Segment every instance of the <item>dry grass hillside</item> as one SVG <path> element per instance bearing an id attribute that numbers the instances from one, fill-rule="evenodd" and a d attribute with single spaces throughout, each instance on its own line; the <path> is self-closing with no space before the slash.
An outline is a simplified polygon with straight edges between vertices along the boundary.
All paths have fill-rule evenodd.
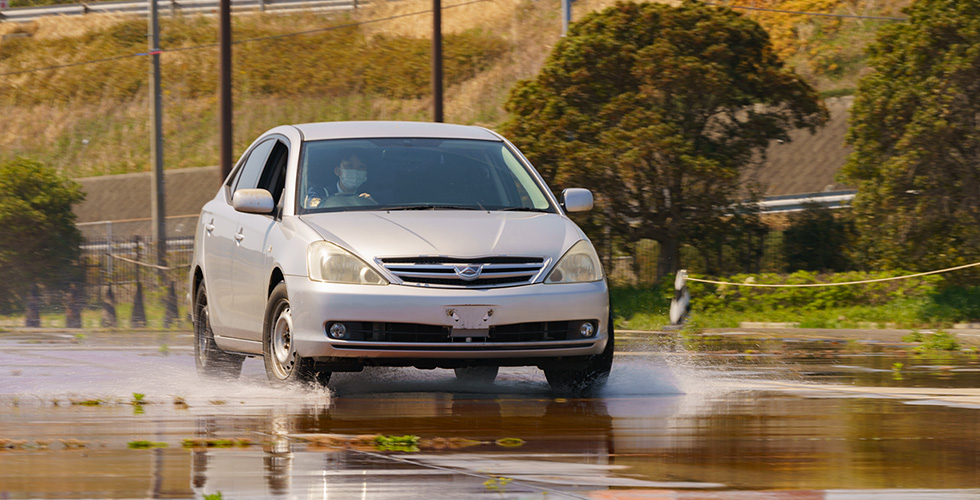
<path id="1" fill-rule="evenodd" d="M 233 18 L 234 45 L 235 151 L 241 151 L 259 132 L 281 123 L 349 119 L 424 119 L 430 118 L 429 53 L 431 25 L 430 0 L 399 0 L 344 14 L 242 15 Z M 0 103 L 0 159 L 21 155 L 34 157 L 76 177 L 147 170 L 149 151 L 147 79 L 148 60 L 136 55 L 146 50 L 146 20 L 99 14 L 82 18 L 48 18 L 27 24 L 0 23 Z M 560 9 L 557 0 L 485 0 L 472 3 L 444 1 L 443 25 L 446 62 L 445 121 L 495 126 L 505 119 L 503 104 L 516 81 L 534 76 L 560 36 Z M 168 169 L 217 164 L 217 79 L 216 21 L 209 17 L 166 17 L 161 20 L 165 148 L 164 161 Z M 850 92 L 863 69 L 862 49 L 882 22 L 745 11 L 772 32 L 775 45 L 788 62 L 828 94 Z M 739 0 L 732 5 L 779 7 L 786 10 L 897 15 L 908 0 Z M 576 0 L 574 19 L 611 5 L 613 0 Z M 306 34 L 268 39 L 293 32 Z M 94 65 L 77 63 L 107 59 Z M 42 71 L 25 70 L 66 66 Z"/>

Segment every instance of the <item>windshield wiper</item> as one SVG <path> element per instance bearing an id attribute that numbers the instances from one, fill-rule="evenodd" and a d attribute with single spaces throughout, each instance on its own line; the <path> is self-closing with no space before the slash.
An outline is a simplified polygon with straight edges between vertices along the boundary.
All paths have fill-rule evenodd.
<path id="1" fill-rule="evenodd" d="M 498 210 L 503 211 L 514 211 L 529 212 L 546 213 L 550 213 L 549 209 L 544 209 L 529 207 L 510 207 L 508 208 L 503 208 Z"/>
<path id="2" fill-rule="evenodd" d="M 406 205 L 404 206 L 395 206 L 382 208 L 387 211 L 412 210 L 482 210 L 481 208 L 473 206 L 455 205 Z"/>

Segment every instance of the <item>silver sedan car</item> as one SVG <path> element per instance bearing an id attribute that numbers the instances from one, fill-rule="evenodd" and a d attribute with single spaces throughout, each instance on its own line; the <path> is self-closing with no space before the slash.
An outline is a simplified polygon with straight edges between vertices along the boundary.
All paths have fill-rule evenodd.
<path id="1" fill-rule="evenodd" d="M 480 127 L 414 122 L 332 122 L 281 126 L 268 131 L 252 143 L 214 197 L 203 207 L 196 230 L 190 284 L 196 340 L 196 364 L 201 374 L 238 377 L 244 357 L 262 356 L 269 379 L 274 383 L 327 382 L 332 372 L 360 371 L 366 366 L 406 366 L 454 369 L 458 379 L 492 383 L 500 366 L 538 366 L 555 389 L 590 389 L 600 386 L 611 370 L 614 343 L 607 283 L 593 245 L 565 213 L 591 210 L 594 197 L 587 189 L 565 189 L 559 201 L 516 147 L 498 134 Z"/>

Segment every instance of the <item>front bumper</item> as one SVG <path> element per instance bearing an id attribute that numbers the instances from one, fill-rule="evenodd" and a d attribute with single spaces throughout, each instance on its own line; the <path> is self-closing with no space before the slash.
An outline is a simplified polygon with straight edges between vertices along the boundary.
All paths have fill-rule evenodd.
<path id="1" fill-rule="evenodd" d="M 471 360 L 500 365 L 540 364 L 541 359 L 579 357 L 602 353 L 608 338 L 608 289 L 605 282 L 548 285 L 540 284 L 488 289 L 455 289 L 397 285 L 378 286 L 316 283 L 303 276 L 286 276 L 286 283 L 291 307 L 293 339 L 297 354 L 327 362 L 360 359 L 367 364 L 399 364 L 395 360 Z M 384 329 L 388 325 L 406 325 L 425 331 L 425 335 L 357 335 L 356 338 L 374 340 L 336 340 L 327 335 L 327 327 L 336 322 Z M 548 334 L 546 330 L 564 322 L 576 326 L 585 320 L 596 325 L 594 336 Z M 525 329 L 528 324 L 546 325 L 544 334 L 523 334 L 515 331 Z"/>

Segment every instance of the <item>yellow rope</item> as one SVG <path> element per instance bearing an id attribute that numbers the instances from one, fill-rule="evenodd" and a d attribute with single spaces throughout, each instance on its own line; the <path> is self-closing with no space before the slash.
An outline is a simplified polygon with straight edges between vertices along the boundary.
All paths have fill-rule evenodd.
<path id="1" fill-rule="evenodd" d="M 165 271 L 170 271 L 174 269 L 174 268 L 145 263 L 124 257 L 120 255 L 110 253 L 109 256 L 113 258 L 141 266 L 153 268 Z"/>
<path id="2" fill-rule="evenodd" d="M 781 287 L 785 288 L 806 287 L 816 287 L 835 286 L 850 285 L 899 280 L 954 271 L 971 267 L 980 266 L 980 262 L 944 269 L 919 273 L 903 276 L 856 281 L 833 283 L 793 284 L 767 284 L 745 283 L 725 282 L 687 277 L 687 281 L 691 281 L 721 285 L 726 285 L 756 287 Z"/>

